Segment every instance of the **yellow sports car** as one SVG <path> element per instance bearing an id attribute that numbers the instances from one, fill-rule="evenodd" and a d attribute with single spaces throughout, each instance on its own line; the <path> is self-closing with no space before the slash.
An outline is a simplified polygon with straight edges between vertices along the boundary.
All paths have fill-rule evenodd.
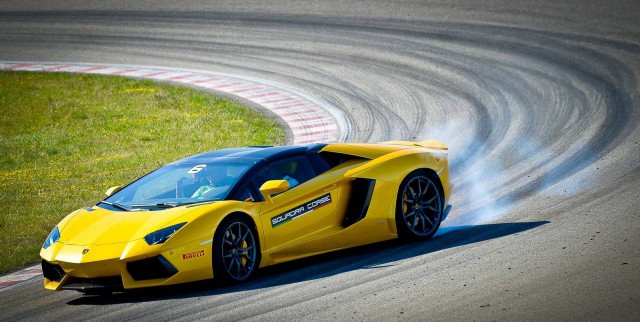
<path id="1" fill-rule="evenodd" d="M 98 293 L 137 288 L 181 283 L 212 278 L 225 283 L 241 282 L 250 278 L 258 268 L 332 251 L 395 238 L 406 240 L 424 240 L 433 236 L 451 208 L 447 205 L 452 189 L 449 179 L 447 146 L 437 141 L 410 142 L 394 141 L 375 144 L 340 143 L 297 146 L 232 148 L 203 153 L 168 164 L 123 187 L 113 187 L 106 190 L 107 197 L 94 206 L 76 210 L 62 220 L 48 236 L 40 252 L 45 288 L 52 290 L 75 290 L 86 293 Z"/>

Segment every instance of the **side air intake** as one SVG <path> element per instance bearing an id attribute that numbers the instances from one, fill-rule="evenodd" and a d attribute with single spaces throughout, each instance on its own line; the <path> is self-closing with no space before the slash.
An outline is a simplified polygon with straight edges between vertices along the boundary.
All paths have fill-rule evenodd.
<path id="1" fill-rule="evenodd" d="M 346 215 L 343 221 L 343 226 L 346 227 L 353 225 L 364 218 L 368 210 L 375 185 L 375 180 L 358 178 L 352 182 L 351 193 L 347 207 Z"/>

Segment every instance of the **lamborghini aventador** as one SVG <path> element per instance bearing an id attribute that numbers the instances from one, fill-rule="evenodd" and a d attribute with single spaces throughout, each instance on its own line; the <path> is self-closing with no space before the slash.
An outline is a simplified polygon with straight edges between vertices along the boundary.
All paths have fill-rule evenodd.
<path id="1" fill-rule="evenodd" d="M 297 146 L 231 148 L 204 153 L 179 160 L 162 167 L 123 187 L 116 186 L 106 190 L 107 197 L 93 206 L 79 209 L 68 215 L 51 231 L 40 252 L 45 288 L 52 290 L 70 289 L 90 293 L 174 284 L 213 278 L 224 283 L 242 282 L 250 278 L 258 268 L 341 249 L 397 238 L 409 241 L 426 240 L 434 235 L 450 209 L 448 202 L 453 188 L 449 181 L 448 148 L 438 141 L 411 142 L 393 141 L 376 144 L 332 143 Z"/>

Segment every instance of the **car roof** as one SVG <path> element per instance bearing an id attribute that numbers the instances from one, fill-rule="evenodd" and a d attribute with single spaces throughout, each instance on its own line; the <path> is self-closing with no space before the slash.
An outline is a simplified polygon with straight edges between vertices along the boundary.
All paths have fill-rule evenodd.
<path id="1" fill-rule="evenodd" d="M 267 161 L 298 154 L 304 153 L 317 152 L 326 146 L 328 144 L 307 144 L 309 145 L 287 146 L 251 146 L 240 148 L 230 148 L 211 151 L 189 157 L 173 162 L 173 164 L 200 162 L 205 163 L 221 159 L 227 159 L 232 160 L 257 162 L 262 160 Z"/>

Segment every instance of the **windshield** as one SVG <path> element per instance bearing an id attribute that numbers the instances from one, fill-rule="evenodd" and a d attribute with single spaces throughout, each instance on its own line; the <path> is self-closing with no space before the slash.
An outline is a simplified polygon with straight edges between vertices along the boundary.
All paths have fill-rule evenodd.
<path id="1" fill-rule="evenodd" d="M 217 162 L 205 163 L 173 164 L 165 166 L 139 179 L 106 199 L 100 203 L 123 210 L 149 209 L 154 210 L 160 208 L 174 207 L 188 204 L 225 199 L 230 190 L 252 164 L 239 162 L 231 163 L 227 160 Z"/>

